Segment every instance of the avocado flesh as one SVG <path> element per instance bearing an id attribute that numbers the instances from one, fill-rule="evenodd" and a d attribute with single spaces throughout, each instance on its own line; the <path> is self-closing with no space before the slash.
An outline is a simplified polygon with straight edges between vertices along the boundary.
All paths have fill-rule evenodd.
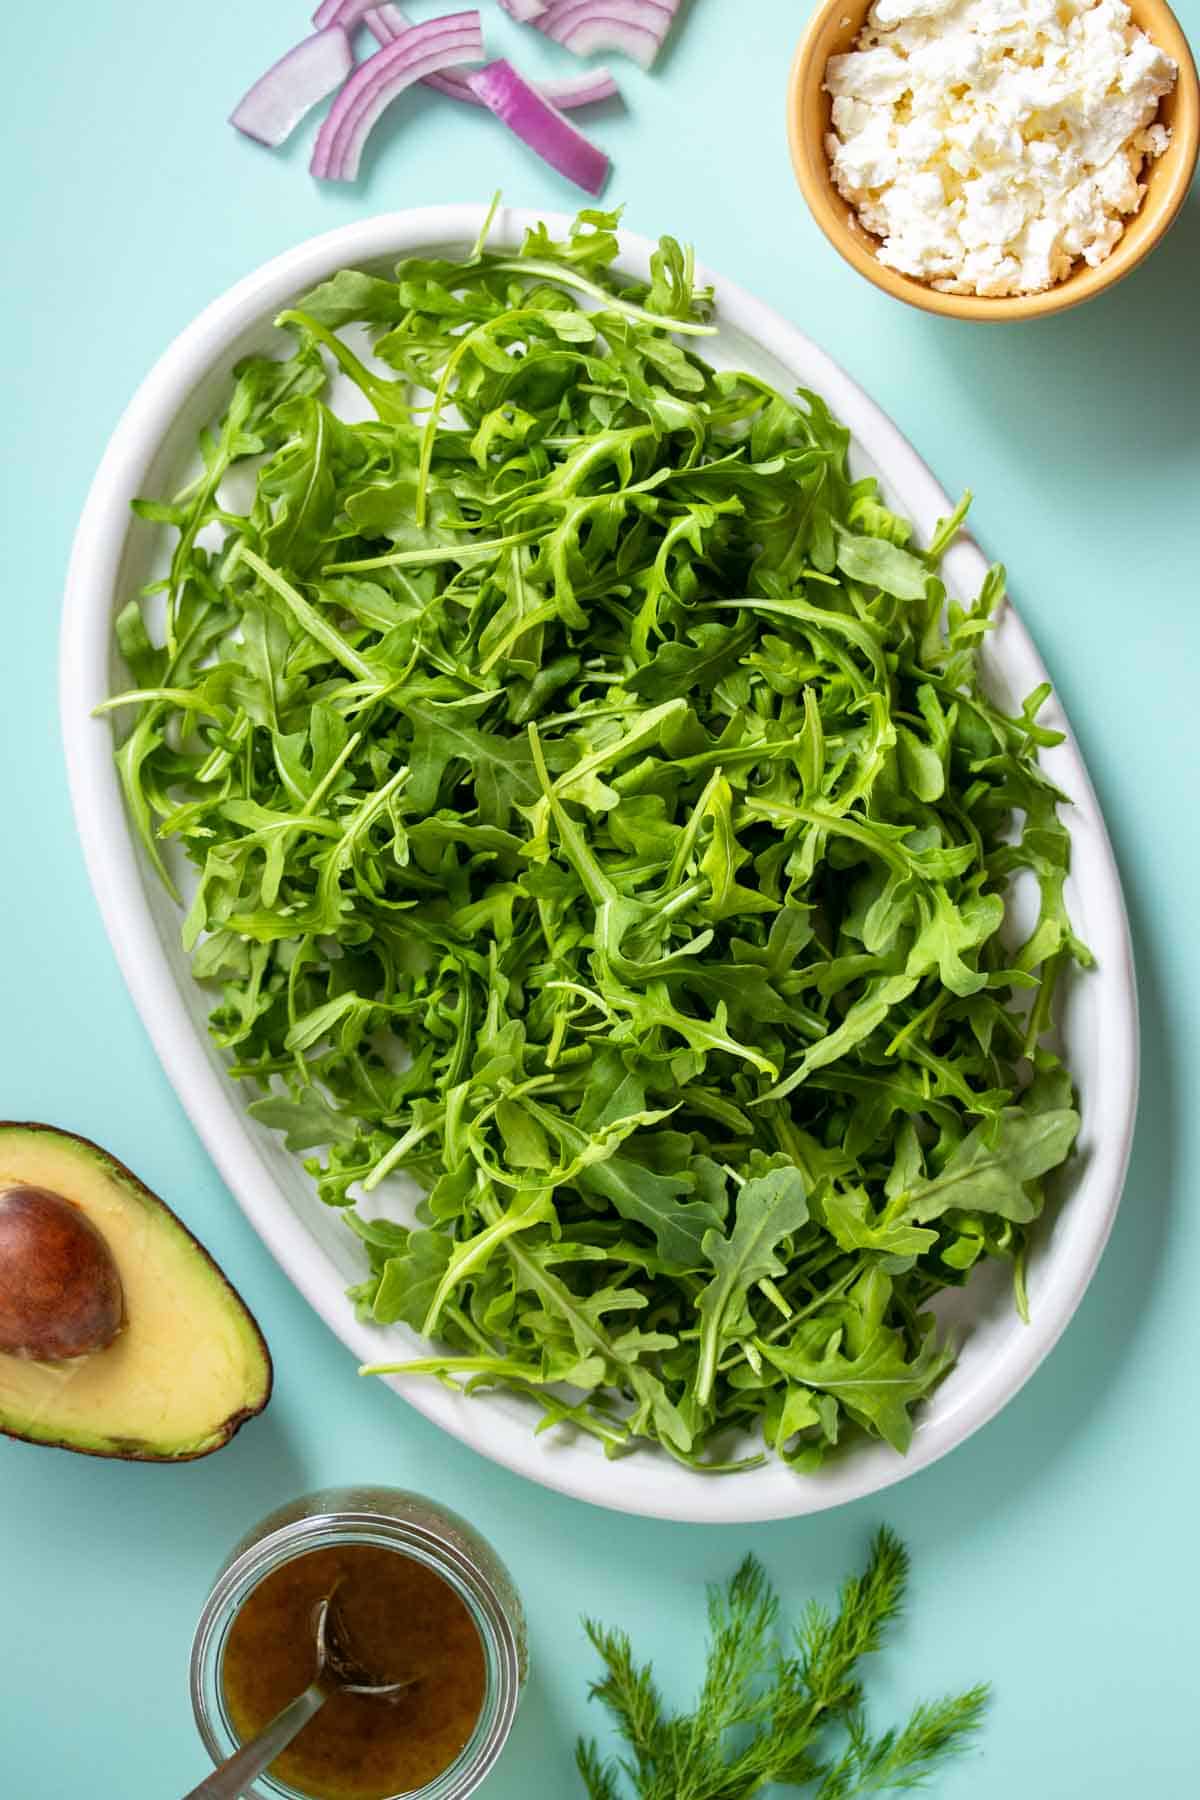
<path id="1" fill-rule="evenodd" d="M 51 1364 L 0 1354 L 0 1433 L 103 1456 L 140 1460 L 182 1460 L 203 1456 L 225 1444 L 245 1420 L 264 1409 L 273 1382 L 270 1358 L 257 1324 L 215 1263 L 164 1203 L 98 1145 L 48 1126 L 0 1124 L 0 1185 L 42 1186 L 80 1205 L 107 1242 L 120 1274 L 125 1296 L 127 1326 L 108 1348 L 70 1362 Z"/>

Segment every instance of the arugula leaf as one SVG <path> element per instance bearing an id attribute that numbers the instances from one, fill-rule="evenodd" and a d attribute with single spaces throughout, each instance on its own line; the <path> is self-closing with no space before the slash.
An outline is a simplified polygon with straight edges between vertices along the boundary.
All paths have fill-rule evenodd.
<path id="1" fill-rule="evenodd" d="M 250 1103 L 248 1111 L 262 1123 L 285 1133 L 286 1147 L 295 1153 L 336 1143 L 353 1144 L 359 1134 L 356 1126 L 331 1106 L 320 1089 L 307 1085 L 293 1096 L 275 1094 Z"/>
<path id="2" fill-rule="evenodd" d="M 644 282 L 615 267 L 617 214 L 587 210 L 560 242 L 539 226 L 516 253 L 406 259 L 392 274 L 343 270 L 279 317 L 281 353 L 238 366 L 224 416 L 202 434 L 196 478 L 135 510 L 171 549 L 165 581 L 120 606 L 114 632 L 135 688 L 107 703 L 120 719 L 119 774 L 136 831 L 162 876 L 188 892 L 182 939 L 211 998 L 210 1031 L 259 1121 L 281 1132 L 361 1245 L 360 1315 L 432 1337 L 407 1366 L 472 1391 L 501 1384 L 527 1397 L 539 1426 L 587 1431 L 613 1456 L 649 1437 L 704 1470 L 740 1467 L 769 1451 L 803 1473 L 864 1432 L 900 1445 L 951 1356 L 929 1327 L 929 1301 L 987 1258 L 1009 1262 L 1021 1309 L 1030 1230 L 1079 1127 L 1069 1074 L 1045 1045 L 1064 968 L 1090 962 L 1064 907 L 1071 840 L 1039 761 L 1043 688 L 1010 715 L 985 689 L 978 656 L 1004 594 L 998 568 L 972 605 L 948 604 L 937 570 L 967 502 L 921 547 L 911 526 L 848 469 L 849 434 L 814 393 L 786 394 L 702 358 L 713 297 L 696 286 L 691 252 L 664 238 Z M 1039 887 L 1038 914 L 1026 941 L 1005 947 L 1006 898 L 1016 877 Z"/>
<path id="3" fill-rule="evenodd" d="M 905 601 L 920 601 L 924 596 L 930 570 L 922 560 L 888 539 L 878 535 L 864 536 L 844 532 L 839 534 L 836 566 L 854 580 Z"/>
<path id="4" fill-rule="evenodd" d="M 921 1255 L 937 1241 L 937 1233 L 873 1216 L 869 1196 L 863 1189 L 833 1190 L 824 1197 L 821 1208 L 825 1224 L 841 1248 L 846 1251 L 871 1250 L 894 1256 Z"/>
<path id="5" fill-rule="evenodd" d="M 582 1172 L 579 1181 L 584 1192 L 602 1196 L 626 1220 L 644 1225 L 653 1234 L 662 1265 L 679 1270 L 694 1270 L 702 1266 L 704 1258 L 703 1244 L 708 1232 L 720 1228 L 720 1216 L 713 1206 L 702 1199 L 683 1204 L 678 1197 L 693 1190 L 694 1178 L 689 1174 L 670 1175 L 657 1173 L 629 1157 L 617 1155 Z"/>
<path id="6" fill-rule="evenodd" d="M 976 1126 L 953 1152 L 939 1174 L 916 1185 L 900 1197 L 901 1217 L 923 1223 L 939 1218 L 950 1209 L 994 1212 L 1020 1223 L 1028 1223 L 1040 1212 L 1040 1197 L 1028 1193 L 1029 1184 L 1059 1165 L 1067 1155 L 1079 1130 L 1079 1115 L 1073 1108 L 1061 1107 L 1035 1111 L 1017 1107 L 1006 1110 L 995 1124 L 986 1122 Z"/>
<path id="7" fill-rule="evenodd" d="M 838 1331 L 822 1346 L 814 1341 L 819 1327 L 810 1327 L 798 1342 L 787 1348 L 767 1347 L 764 1352 L 769 1361 L 791 1380 L 829 1395 L 860 1422 L 869 1425 L 897 1451 L 906 1452 L 911 1441 L 913 1426 L 909 1408 L 930 1391 L 954 1360 L 951 1351 L 928 1336 L 915 1357 L 910 1357 L 902 1332 L 882 1326 L 860 1347 L 844 1341 Z"/>
<path id="8" fill-rule="evenodd" d="M 780 1245 L 808 1222 L 809 1209 L 804 1179 L 798 1168 L 784 1164 L 752 1177 L 738 1191 L 733 1229 L 727 1238 L 712 1230 L 703 1239 L 703 1252 L 715 1272 L 695 1302 L 700 1321 L 699 1351 L 692 1393 L 696 1406 L 701 1409 L 710 1404 L 718 1356 L 748 1289 L 764 1279 L 784 1274 L 788 1266 L 776 1254 Z"/>

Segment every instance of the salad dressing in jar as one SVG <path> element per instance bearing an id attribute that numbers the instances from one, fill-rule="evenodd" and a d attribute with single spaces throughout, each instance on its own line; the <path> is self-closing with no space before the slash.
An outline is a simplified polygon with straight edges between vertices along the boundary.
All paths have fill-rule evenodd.
<path id="1" fill-rule="evenodd" d="M 198 1727 L 215 1762 L 256 1734 L 312 1680 L 315 1664 L 314 1611 L 331 1592 L 345 1639 L 373 1683 L 411 1682 L 393 1697 L 336 1692 L 248 1792 L 256 1800 L 465 1800 L 493 1766 L 511 1727 L 526 1672 L 525 1629 L 520 1604 L 507 1572 L 486 1542 L 459 1516 L 417 1495 L 389 1489 L 342 1489 L 313 1494 L 269 1516 L 242 1541 L 221 1571 L 200 1621 L 192 1651 L 192 1696 Z"/>

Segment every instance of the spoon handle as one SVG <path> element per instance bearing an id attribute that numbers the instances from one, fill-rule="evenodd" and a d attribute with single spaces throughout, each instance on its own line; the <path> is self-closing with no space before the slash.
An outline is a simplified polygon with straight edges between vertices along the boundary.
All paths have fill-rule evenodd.
<path id="1" fill-rule="evenodd" d="M 243 1746 L 184 1796 L 184 1800 L 239 1800 L 256 1779 L 320 1709 L 332 1691 L 314 1682 L 275 1717 L 258 1736 Z"/>

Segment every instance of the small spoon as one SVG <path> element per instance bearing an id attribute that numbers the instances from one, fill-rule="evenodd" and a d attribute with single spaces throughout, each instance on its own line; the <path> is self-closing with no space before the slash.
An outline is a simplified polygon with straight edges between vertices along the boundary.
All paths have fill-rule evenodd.
<path id="1" fill-rule="evenodd" d="M 244 1745 L 187 1794 L 183 1800 L 238 1800 L 309 1722 L 336 1691 L 387 1698 L 412 1685 L 415 1678 L 388 1684 L 371 1684 L 367 1672 L 349 1651 L 331 1593 L 320 1601 L 314 1611 L 317 1668 L 311 1684 L 291 1702 L 252 1740 Z"/>

